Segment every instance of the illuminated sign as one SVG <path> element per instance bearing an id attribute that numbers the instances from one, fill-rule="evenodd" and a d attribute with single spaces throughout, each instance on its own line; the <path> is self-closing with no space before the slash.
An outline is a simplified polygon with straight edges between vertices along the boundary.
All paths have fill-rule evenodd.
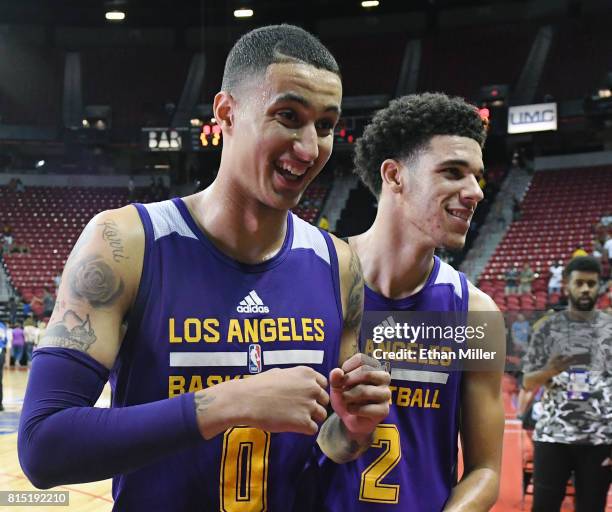
<path id="1" fill-rule="evenodd" d="M 510 107 L 508 113 L 508 133 L 510 134 L 557 130 L 557 107 L 556 103 L 545 103 L 539 104 Z"/>
<path id="2" fill-rule="evenodd" d="M 156 152 L 177 152 L 183 150 L 183 133 L 185 130 L 165 128 L 143 128 L 142 131 L 144 135 L 146 150 Z"/>

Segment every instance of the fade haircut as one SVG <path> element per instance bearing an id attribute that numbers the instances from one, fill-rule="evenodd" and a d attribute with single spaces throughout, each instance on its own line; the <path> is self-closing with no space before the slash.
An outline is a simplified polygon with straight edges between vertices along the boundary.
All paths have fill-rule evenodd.
<path id="1" fill-rule="evenodd" d="M 458 97 L 450 97 L 442 93 L 424 93 L 405 96 L 392 100 L 387 107 L 377 112 L 356 143 L 354 160 L 355 172 L 375 196 L 379 197 L 382 187 L 382 178 L 380 174 L 380 166 L 385 159 L 410 160 L 416 157 L 422 150 L 426 149 L 432 137 L 439 135 L 454 135 L 470 138 L 476 141 L 482 148 L 486 139 L 486 122 L 481 118 L 477 108 Z"/>
<path id="2" fill-rule="evenodd" d="M 601 266 L 597 259 L 591 256 L 579 256 L 574 258 L 569 262 L 565 268 L 563 273 L 565 278 L 569 279 L 573 271 L 590 272 L 596 273 L 601 277 Z"/>
<path id="3" fill-rule="evenodd" d="M 262 75 L 271 64 L 280 63 L 301 63 L 311 65 L 316 68 L 326 70 L 340 76 L 339 66 L 329 50 L 314 36 L 300 27 L 286 24 L 261 27 L 243 35 L 234 45 L 230 51 L 226 60 L 221 89 L 233 93 L 245 78 L 251 78 L 255 76 Z"/>

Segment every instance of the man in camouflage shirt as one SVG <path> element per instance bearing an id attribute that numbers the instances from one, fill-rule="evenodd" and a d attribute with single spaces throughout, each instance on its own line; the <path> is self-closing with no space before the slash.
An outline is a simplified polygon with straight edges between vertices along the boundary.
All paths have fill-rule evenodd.
<path id="1" fill-rule="evenodd" d="M 565 493 L 566 484 L 573 470 L 575 478 L 576 512 L 604 512 L 610 479 L 610 457 L 612 446 L 612 316 L 594 310 L 601 271 L 598 261 L 589 256 L 574 258 L 564 270 L 564 284 L 569 300 L 569 309 L 552 315 L 542 323 L 532 336 L 528 350 L 523 359 L 523 388 L 533 390 L 542 385 L 546 387 L 542 400 L 543 411 L 536 425 L 534 436 L 534 493 L 533 512 L 559 512 Z"/>

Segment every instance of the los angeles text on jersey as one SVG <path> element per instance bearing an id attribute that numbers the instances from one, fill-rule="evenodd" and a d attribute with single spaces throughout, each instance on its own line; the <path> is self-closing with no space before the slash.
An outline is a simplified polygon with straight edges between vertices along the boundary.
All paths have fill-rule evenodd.
<path id="1" fill-rule="evenodd" d="M 231 344 L 233 353 L 244 353 L 244 363 L 238 367 L 235 363 L 229 363 L 234 369 L 224 374 L 208 374 L 207 367 L 193 373 L 172 374 L 168 376 L 168 396 L 172 397 L 188 392 L 194 392 L 226 381 L 248 377 L 249 374 L 241 374 L 240 369 L 248 370 L 252 373 L 262 371 L 262 350 L 259 344 L 267 345 L 277 342 L 296 347 L 295 342 L 306 343 L 306 347 L 312 347 L 311 342 L 318 346 L 325 341 L 325 321 L 319 318 L 268 317 L 260 318 L 234 318 L 226 319 L 189 317 L 181 320 L 171 317 L 168 321 L 168 341 L 171 347 L 180 344 L 201 344 L 203 350 L 198 349 L 197 353 L 206 352 L 211 355 L 226 355 L 229 353 L 218 349 L 211 351 L 204 347 L 219 347 L 224 344 Z M 195 352 L 187 352 L 192 356 Z M 245 347 L 236 351 L 240 346 Z"/>
<path id="2" fill-rule="evenodd" d="M 169 343 L 197 343 L 201 342 L 210 343 L 218 343 L 222 341 L 229 343 L 236 342 L 240 343 L 301 342 L 321 342 L 325 341 L 324 320 L 319 318 L 294 318 L 290 317 L 270 318 L 233 318 L 229 319 L 226 327 L 221 324 L 221 320 L 217 318 L 191 318 L 186 318 L 181 322 L 169 317 Z M 226 333 L 225 337 L 221 333 Z"/>

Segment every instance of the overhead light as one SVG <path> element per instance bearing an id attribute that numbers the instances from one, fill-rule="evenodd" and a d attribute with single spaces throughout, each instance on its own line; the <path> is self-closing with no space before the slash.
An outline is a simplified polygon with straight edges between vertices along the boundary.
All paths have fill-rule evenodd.
<path id="1" fill-rule="evenodd" d="M 245 18 L 252 17 L 254 13 L 255 12 L 251 9 L 244 8 L 238 9 L 234 10 L 234 17 L 239 18 Z"/>
<path id="2" fill-rule="evenodd" d="M 106 20 L 111 21 L 121 21 L 125 20 L 126 16 L 125 11 L 114 10 L 112 11 L 106 11 L 105 16 Z"/>
<path id="3" fill-rule="evenodd" d="M 378 7 L 380 2 L 377 0 L 365 0 L 361 2 L 361 6 L 364 8 L 367 8 Z"/>
<path id="4" fill-rule="evenodd" d="M 44 161 L 46 160 L 40 160 L 36 162 L 35 166 L 36 168 L 40 168 L 44 166 L 46 162 Z"/>

